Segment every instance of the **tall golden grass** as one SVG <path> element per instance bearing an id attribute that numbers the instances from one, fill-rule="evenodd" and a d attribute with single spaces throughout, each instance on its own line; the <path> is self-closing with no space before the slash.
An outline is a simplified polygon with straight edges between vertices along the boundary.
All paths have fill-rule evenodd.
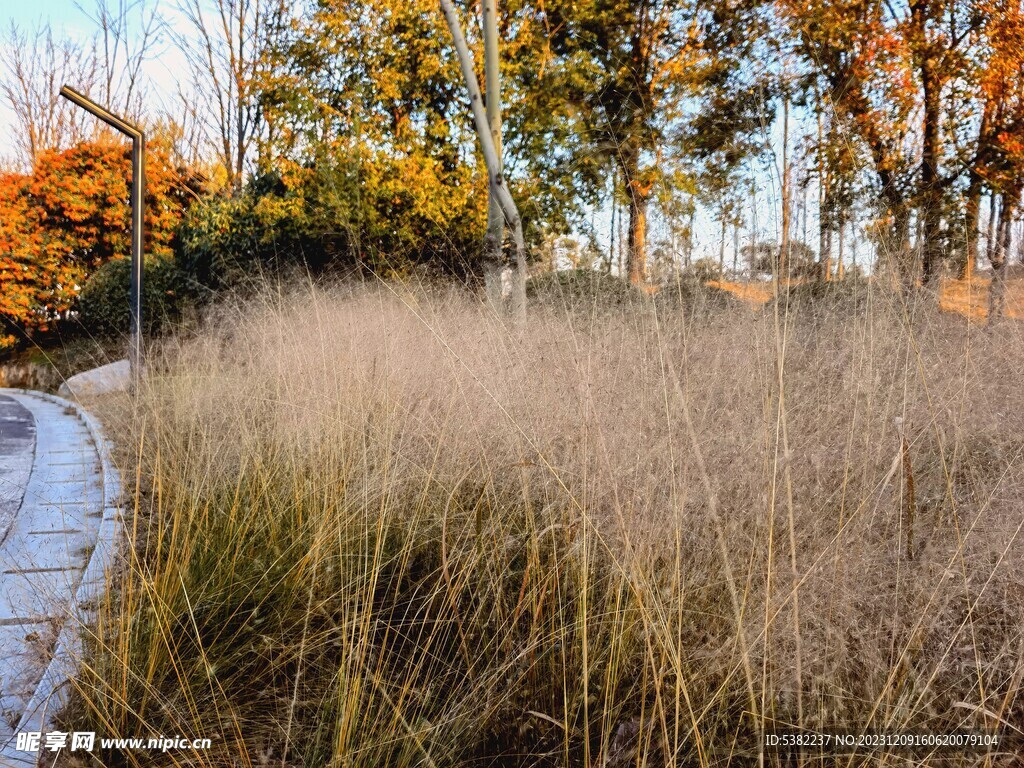
<path id="1" fill-rule="evenodd" d="M 979 730 L 1004 734 L 1003 748 L 986 752 L 861 750 L 805 759 L 807 765 L 1011 765 L 1023 720 L 1024 616 L 1022 345 L 1010 322 L 992 332 L 864 289 L 832 306 L 810 299 L 752 309 L 647 300 L 609 312 L 577 303 L 571 312 L 534 306 L 527 329 L 509 330 L 458 291 L 382 287 L 277 289 L 218 311 L 199 334 L 163 344 L 137 397 L 101 406 L 137 489 L 132 548 L 101 612 L 69 719 L 108 735 L 210 736 L 214 748 L 200 752 L 107 754 L 106 763 L 230 766 L 624 766 L 797 764 L 791 755 L 764 746 L 764 735 L 790 728 L 876 732 Z M 916 513 L 907 516 L 907 480 L 913 481 Z"/>

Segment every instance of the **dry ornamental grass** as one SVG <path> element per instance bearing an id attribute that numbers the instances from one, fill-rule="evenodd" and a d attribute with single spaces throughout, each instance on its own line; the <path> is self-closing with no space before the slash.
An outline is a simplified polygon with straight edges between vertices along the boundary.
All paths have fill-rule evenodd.
<path id="1" fill-rule="evenodd" d="M 1021 375 L 1024 351 L 1013 322 L 988 331 L 872 290 L 840 304 L 780 301 L 755 312 L 744 306 L 641 301 L 606 311 L 585 302 L 569 311 L 534 306 L 526 329 L 511 332 L 456 290 L 384 287 L 279 289 L 220 310 L 196 336 L 164 342 L 138 398 L 102 406 L 138 487 L 133 550 L 115 581 L 67 719 L 110 735 L 180 734 L 211 737 L 214 747 L 201 753 L 109 753 L 106 764 L 339 766 L 1016 765 L 1021 758 L 1024 576 Z M 1003 734 L 996 750 L 810 750 L 803 761 L 764 744 L 764 736 L 788 728 L 892 733 L 979 730 Z"/>

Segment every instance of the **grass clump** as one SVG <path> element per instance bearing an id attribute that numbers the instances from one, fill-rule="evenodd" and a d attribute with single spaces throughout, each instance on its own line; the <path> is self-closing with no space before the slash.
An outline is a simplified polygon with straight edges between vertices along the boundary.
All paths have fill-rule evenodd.
<path id="1" fill-rule="evenodd" d="M 436 291 L 418 300 L 379 288 L 278 291 L 228 309 L 195 338 L 165 341 L 137 398 L 104 405 L 130 477 L 138 479 L 133 548 L 101 613 L 67 724 L 115 735 L 185 734 L 212 738 L 208 752 L 103 754 L 105 765 L 490 766 L 789 765 L 791 756 L 764 748 L 763 733 L 785 726 L 863 731 L 980 729 L 1007 731 L 1024 717 L 1017 689 L 1024 673 L 1019 504 L 1024 488 L 1020 454 L 1005 450 L 1024 426 L 1020 409 L 1006 409 L 1022 347 L 937 316 L 905 327 L 896 312 L 826 316 L 811 339 L 744 308 L 681 321 L 677 312 L 595 313 L 587 324 L 559 313 L 534 312 L 529 328 L 511 333 L 463 295 Z M 908 436 L 922 511 L 906 537 L 895 418 Z M 978 753 L 925 752 L 918 765 L 984 765 Z M 862 752 L 816 759 L 816 764 L 874 765 L 884 754 Z M 971 469 L 977 460 L 999 464 L 998 473 Z"/>

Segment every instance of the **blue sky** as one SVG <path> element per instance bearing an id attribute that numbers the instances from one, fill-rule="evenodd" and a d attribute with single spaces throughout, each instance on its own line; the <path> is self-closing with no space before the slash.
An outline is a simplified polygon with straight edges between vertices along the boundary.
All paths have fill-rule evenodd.
<path id="1" fill-rule="evenodd" d="M 56 25 L 66 25 L 69 30 L 75 27 L 85 28 L 88 21 L 71 0 L 14 0 L 7 4 L 6 23 L 13 21 L 20 26 L 29 26 L 40 20 L 48 20 Z"/>

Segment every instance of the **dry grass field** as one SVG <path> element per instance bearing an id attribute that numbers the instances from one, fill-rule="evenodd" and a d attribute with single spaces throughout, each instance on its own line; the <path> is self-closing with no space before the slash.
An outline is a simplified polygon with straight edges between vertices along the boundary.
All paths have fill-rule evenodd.
<path id="1" fill-rule="evenodd" d="M 110 754 L 107 764 L 218 766 L 685 766 L 766 765 L 1013 766 L 1021 762 L 1024 659 L 1024 397 L 1024 349 L 1016 322 L 987 329 L 930 306 L 908 307 L 870 287 L 837 303 L 768 303 L 763 310 L 648 301 L 624 309 L 533 307 L 527 328 L 508 331 L 471 298 L 451 290 L 382 288 L 285 288 L 222 309 L 197 335 L 164 342 L 137 397 L 98 405 L 121 446 L 125 475 L 137 485 L 134 545 L 103 611 L 67 722 L 118 735 L 180 734 L 212 737 L 210 752 Z M 993 750 L 810 750 L 801 758 L 764 745 L 764 736 L 788 728 L 896 733 L 977 730 L 1004 735 Z"/>

